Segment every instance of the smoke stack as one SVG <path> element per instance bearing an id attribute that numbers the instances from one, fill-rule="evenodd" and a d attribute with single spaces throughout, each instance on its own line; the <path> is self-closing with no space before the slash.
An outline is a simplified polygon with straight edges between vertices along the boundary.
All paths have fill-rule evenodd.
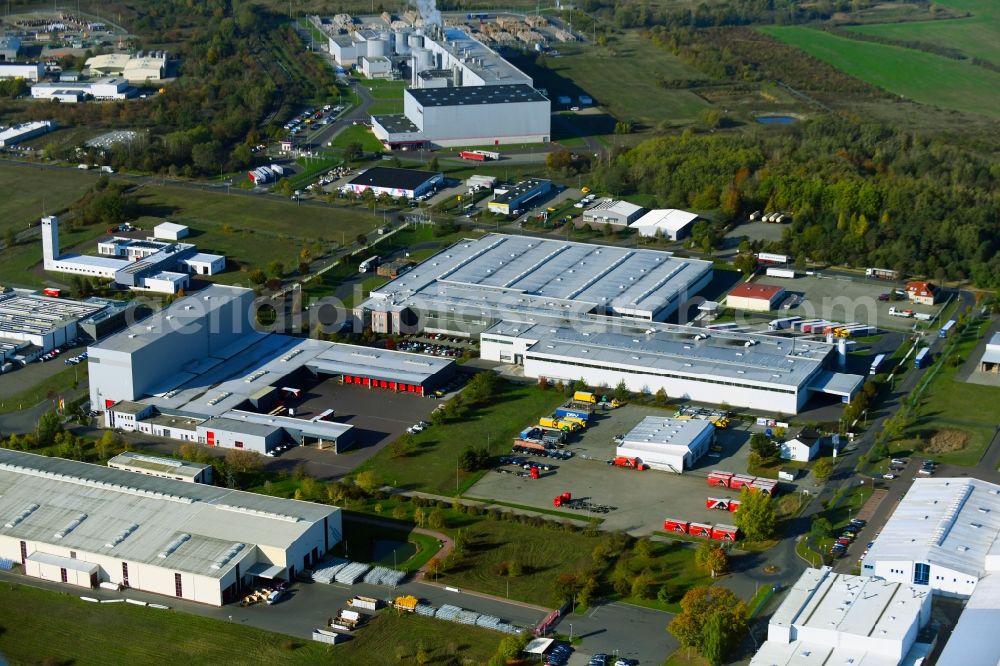
<path id="1" fill-rule="evenodd" d="M 43 268 L 50 270 L 54 268 L 55 262 L 60 257 L 60 251 L 58 233 L 59 222 L 57 216 L 47 216 L 42 218 L 41 222 L 43 247 Z"/>

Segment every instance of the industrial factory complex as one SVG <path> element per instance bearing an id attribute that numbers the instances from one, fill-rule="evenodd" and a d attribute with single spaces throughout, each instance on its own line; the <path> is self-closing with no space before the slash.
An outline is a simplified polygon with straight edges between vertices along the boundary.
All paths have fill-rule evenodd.
<path id="1" fill-rule="evenodd" d="M 287 444 L 314 444 L 339 451 L 353 443 L 352 426 L 331 420 L 335 404 L 317 414 L 303 415 L 283 406 L 286 399 L 299 397 L 305 389 L 329 378 L 369 390 L 378 389 L 422 395 L 449 380 L 455 367 L 451 360 L 254 331 L 254 293 L 250 289 L 214 285 L 178 300 L 162 311 L 90 347 L 90 403 L 103 411 L 106 426 L 213 446 L 242 449 L 265 454 Z"/>
<path id="2" fill-rule="evenodd" d="M 42 218 L 43 268 L 48 271 L 67 273 L 110 279 L 116 284 L 131 289 L 173 294 L 190 286 L 190 274 L 213 275 L 225 269 L 225 256 L 201 253 L 195 245 L 151 238 L 145 240 L 123 237 L 113 237 L 98 244 L 99 255 L 61 255 L 58 236 L 58 218 L 54 216 Z"/>
<path id="3" fill-rule="evenodd" d="M 666 252 L 491 234 L 477 240 L 460 241 L 374 292 L 353 311 L 357 324 L 380 333 L 437 332 L 480 337 L 482 358 L 522 366 L 525 376 L 574 381 L 581 378 L 592 386 L 614 386 L 621 381 L 634 392 L 655 392 L 662 387 L 669 395 L 702 402 L 728 404 L 796 415 L 816 392 L 827 393 L 848 401 L 861 386 L 864 377 L 840 372 L 847 352 L 829 343 L 741 333 L 733 333 L 661 323 L 708 285 L 713 273 L 710 262 L 677 258 Z"/>
<path id="4" fill-rule="evenodd" d="M 404 114 L 371 116 L 374 135 L 390 148 L 430 145 L 443 147 L 465 145 L 549 142 L 551 134 L 551 104 L 548 98 L 533 87 L 532 79 L 469 33 L 459 28 L 428 25 L 420 29 L 398 26 L 392 30 L 362 29 L 329 38 L 329 52 L 343 67 L 357 67 L 369 78 L 408 78 L 410 85 L 404 92 Z"/>
<path id="5" fill-rule="evenodd" d="M 92 464 L 0 449 L 0 509 L 6 520 L 0 524 L 0 558 L 21 564 L 26 575 L 88 590 L 105 582 L 218 607 L 235 600 L 248 588 L 264 579 L 295 580 L 295 574 L 323 558 L 342 538 L 341 512 L 337 507 L 290 500 L 178 480 L 155 477 Z"/>

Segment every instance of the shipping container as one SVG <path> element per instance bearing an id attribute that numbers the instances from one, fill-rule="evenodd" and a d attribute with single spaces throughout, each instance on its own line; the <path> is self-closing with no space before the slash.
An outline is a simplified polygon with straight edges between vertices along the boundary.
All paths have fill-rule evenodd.
<path id="1" fill-rule="evenodd" d="M 688 533 L 688 528 L 689 524 L 688 521 L 684 521 L 676 519 L 671 519 L 669 518 L 664 520 L 663 529 L 668 532 L 684 533 Z"/>
<path id="2" fill-rule="evenodd" d="M 561 419 L 572 420 L 576 419 L 582 422 L 581 425 L 587 425 L 593 413 L 587 411 L 564 406 L 556 408 L 555 412 L 555 416 Z"/>
<path id="3" fill-rule="evenodd" d="M 711 531 L 711 538 L 715 540 L 719 540 L 735 542 L 737 540 L 739 529 L 735 526 L 730 525 L 716 524 Z"/>
<path id="4" fill-rule="evenodd" d="M 929 347 L 925 347 L 918 352 L 914 360 L 914 367 L 919 369 L 925 367 L 930 364 L 931 358 L 930 349 Z"/>
<path id="5" fill-rule="evenodd" d="M 703 536 L 710 537 L 712 532 L 713 526 L 709 524 L 705 524 L 693 522 L 688 523 L 688 533 L 694 536 Z"/>
<path id="6" fill-rule="evenodd" d="M 733 500 L 726 498 L 716 498 L 710 497 L 706 499 L 706 509 L 716 509 L 726 511 L 731 511 L 729 505 Z"/>
<path id="7" fill-rule="evenodd" d="M 48 297 L 59 298 L 61 294 L 61 290 L 57 288 L 43 288 L 43 295 Z"/>
<path id="8" fill-rule="evenodd" d="M 939 338 L 946 338 L 948 334 L 953 328 L 956 324 L 956 320 L 948 320 L 939 330 Z"/>
<path id="9" fill-rule="evenodd" d="M 708 486 L 729 487 L 732 478 L 734 474 L 730 472 L 720 471 L 712 471 L 707 478 Z"/>
<path id="10" fill-rule="evenodd" d="M 581 391 L 576 391 L 573 396 L 573 400 L 587 403 L 596 404 L 597 398 L 595 394 L 591 392 Z"/>
<path id="11" fill-rule="evenodd" d="M 771 277 L 790 278 L 796 278 L 796 272 L 790 269 L 772 268 L 767 268 L 766 275 Z"/>
<path id="12" fill-rule="evenodd" d="M 729 487 L 735 490 L 738 490 L 745 486 L 750 486 L 754 482 L 756 477 L 745 475 L 735 475 L 731 478 Z"/>

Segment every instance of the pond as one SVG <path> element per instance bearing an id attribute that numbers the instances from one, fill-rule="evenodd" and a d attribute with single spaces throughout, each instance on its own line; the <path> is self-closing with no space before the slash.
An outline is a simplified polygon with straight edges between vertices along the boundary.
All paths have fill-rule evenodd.
<path id="1" fill-rule="evenodd" d="M 411 542 L 387 539 L 377 539 L 373 541 L 372 550 L 372 561 L 379 564 L 391 567 L 401 565 L 416 553 L 416 546 Z"/>
<path id="2" fill-rule="evenodd" d="M 798 121 L 799 119 L 793 116 L 781 115 L 770 115 L 766 116 L 757 116 L 755 120 L 759 123 L 764 124 L 791 124 Z"/>

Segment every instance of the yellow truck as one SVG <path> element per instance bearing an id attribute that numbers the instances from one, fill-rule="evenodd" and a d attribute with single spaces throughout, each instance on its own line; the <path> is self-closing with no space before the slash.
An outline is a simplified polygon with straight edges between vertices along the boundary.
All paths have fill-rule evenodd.
<path id="1" fill-rule="evenodd" d="M 568 432 L 575 432 L 581 429 L 582 426 L 579 423 L 551 418 L 542 418 L 538 421 L 540 426 L 550 428 L 554 428 Z"/>
<path id="2" fill-rule="evenodd" d="M 576 391 L 573 396 L 573 400 L 577 401 L 590 403 L 595 404 L 597 403 L 597 396 L 591 392 L 581 391 Z"/>
<path id="3" fill-rule="evenodd" d="M 565 422 L 574 423 L 578 424 L 582 430 L 587 427 L 587 422 L 583 419 L 573 416 L 563 416 L 560 420 Z"/>

